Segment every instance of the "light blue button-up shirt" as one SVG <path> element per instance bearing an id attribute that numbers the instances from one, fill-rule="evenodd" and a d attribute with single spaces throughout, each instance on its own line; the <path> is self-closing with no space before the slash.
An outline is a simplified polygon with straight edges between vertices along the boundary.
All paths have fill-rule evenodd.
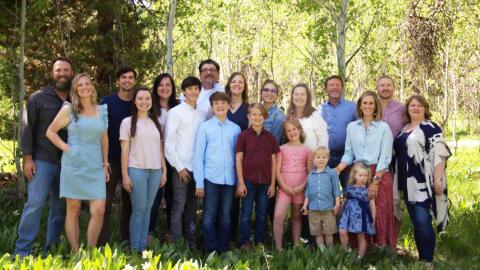
<path id="1" fill-rule="evenodd" d="M 345 152 L 341 160 L 349 165 L 357 161 L 363 161 L 368 165 L 377 164 L 376 171 L 382 171 L 387 170 L 392 158 L 393 137 L 388 124 L 382 121 L 372 121 L 367 129 L 365 128 L 362 118 L 351 123 L 347 127 L 347 133 L 345 145 Z"/>
<path id="2" fill-rule="evenodd" d="M 351 122 L 357 120 L 356 113 L 356 107 L 355 103 L 341 98 L 338 103 L 339 104 L 334 105 L 328 101 L 322 104 L 319 109 L 321 112 L 322 116 L 327 123 L 329 139 L 329 147 L 330 151 L 334 151 L 343 152 L 345 144 L 346 136 L 347 125 Z"/>
<path id="3" fill-rule="evenodd" d="M 196 184 L 196 188 L 204 188 L 204 180 L 207 179 L 214 184 L 227 185 L 236 185 L 235 155 L 236 155 L 235 149 L 237 138 L 241 131 L 240 127 L 226 118 L 223 123 L 215 116 L 209 120 L 201 124 L 197 133 L 194 157 L 194 169 L 193 171 Z"/>
<path id="4" fill-rule="evenodd" d="M 335 198 L 341 195 L 339 186 L 340 186 L 338 174 L 332 169 L 327 167 L 321 172 L 317 172 L 316 169 L 309 173 L 305 193 L 305 197 L 309 198 L 309 210 L 316 210 L 323 211 L 332 209 L 335 205 Z"/>
<path id="5" fill-rule="evenodd" d="M 280 144 L 281 146 L 281 142 L 283 134 L 283 125 L 285 121 L 285 116 L 282 110 L 276 105 L 273 105 L 269 108 L 268 113 L 268 117 L 264 122 L 263 127 L 268 131 L 273 134 L 279 146 Z"/>

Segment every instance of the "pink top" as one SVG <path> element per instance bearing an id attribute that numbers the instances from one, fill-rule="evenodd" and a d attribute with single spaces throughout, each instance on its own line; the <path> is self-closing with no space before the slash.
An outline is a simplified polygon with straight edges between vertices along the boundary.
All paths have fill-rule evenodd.
<path id="1" fill-rule="evenodd" d="M 135 137 L 131 138 L 131 117 L 127 117 L 122 122 L 120 128 L 120 141 L 125 140 L 129 140 L 130 142 L 128 163 L 128 167 L 131 167 L 141 169 L 162 169 L 161 158 L 162 152 L 163 152 L 160 138 L 160 134 L 154 123 L 151 119 L 138 118 L 136 126 L 136 130 Z"/>
<path id="2" fill-rule="evenodd" d="M 312 154 L 312 152 L 307 146 L 303 145 L 295 146 L 290 146 L 285 144 L 280 147 L 280 153 L 282 156 L 281 168 L 281 172 L 308 172 L 307 167 L 307 163 L 309 158 Z"/>
<path id="3" fill-rule="evenodd" d="M 384 111 L 382 112 L 383 116 L 382 120 L 386 122 L 389 126 L 392 133 L 393 138 L 395 139 L 400 132 L 401 129 L 405 126 L 406 122 L 405 115 L 404 117 L 405 111 L 405 106 L 401 103 L 395 100 L 391 100 L 388 104 Z"/>

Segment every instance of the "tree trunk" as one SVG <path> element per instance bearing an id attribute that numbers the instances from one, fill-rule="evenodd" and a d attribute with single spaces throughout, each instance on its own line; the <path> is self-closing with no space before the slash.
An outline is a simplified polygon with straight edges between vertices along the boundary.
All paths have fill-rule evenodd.
<path id="1" fill-rule="evenodd" d="M 346 69 L 345 50 L 346 28 L 346 20 L 349 0 L 342 0 L 340 9 L 340 13 L 336 19 L 337 37 L 336 52 L 337 56 L 338 74 L 345 82 L 346 74 Z"/>
<path id="2" fill-rule="evenodd" d="M 173 76 L 173 32 L 174 26 L 175 12 L 177 0 L 171 0 L 170 10 L 169 12 L 167 30 L 166 40 L 167 50 L 166 59 L 167 69 L 167 73 L 168 73 Z"/>
<path id="3" fill-rule="evenodd" d="M 24 61 L 25 39 L 25 34 L 26 12 L 26 0 L 22 0 L 21 7 L 21 16 L 20 37 L 19 60 L 19 102 L 18 104 L 19 114 L 17 122 L 16 132 L 15 132 L 18 145 L 20 145 L 20 134 L 21 124 L 23 120 L 24 106 L 25 91 L 24 76 Z M 18 190 L 19 194 L 24 194 L 25 190 L 25 182 L 23 176 L 23 172 L 22 167 L 20 163 L 20 151 L 15 151 L 14 158 L 15 156 L 15 162 L 18 179 Z"/>

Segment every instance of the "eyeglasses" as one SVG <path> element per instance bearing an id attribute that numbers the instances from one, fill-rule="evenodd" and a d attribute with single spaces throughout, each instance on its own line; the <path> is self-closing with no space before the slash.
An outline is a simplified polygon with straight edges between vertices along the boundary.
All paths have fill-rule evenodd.
<path id="1" fill-rule="evenodd" d="M 208 72 L 212 72 L 210 73 L 214 72 L 217 72 L 217 69 L 215 68 L 204 68 L 206 69 L 201 69 L 202 74 L 203 73 Z"/>
<path id="2" fill-rule="evenodd" d="M 265 92 L 269 92 L 273 94 L 279 93 L 278 92 L 278 90 L 276 89 L 263 88 L 262 91 Z"/>

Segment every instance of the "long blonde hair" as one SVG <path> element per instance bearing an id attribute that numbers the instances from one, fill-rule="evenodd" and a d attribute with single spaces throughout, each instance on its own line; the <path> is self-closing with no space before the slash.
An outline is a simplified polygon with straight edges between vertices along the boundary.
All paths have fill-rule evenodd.
<path id="1" fill-rule="evenodd" d="M 75 119 L 74 120 L 78 120 L 78 116 L 82 111 L 84 109 L 80 101 L 80 98 L 78 94 L 78 84 L 80 79 L 84 77 L 88 78 L 92 84 L 92 89 L 91 102 L 92 106 L 97 104 L 97 93 L 93 85 L 93 82 L 90 75 L 89 74 L 84 72 L 85 73 L 80 73 L 75 76 L 72 81 L 72 85 L 70 93 L 70 97 L 71 103 L 72 113 Z"/>

